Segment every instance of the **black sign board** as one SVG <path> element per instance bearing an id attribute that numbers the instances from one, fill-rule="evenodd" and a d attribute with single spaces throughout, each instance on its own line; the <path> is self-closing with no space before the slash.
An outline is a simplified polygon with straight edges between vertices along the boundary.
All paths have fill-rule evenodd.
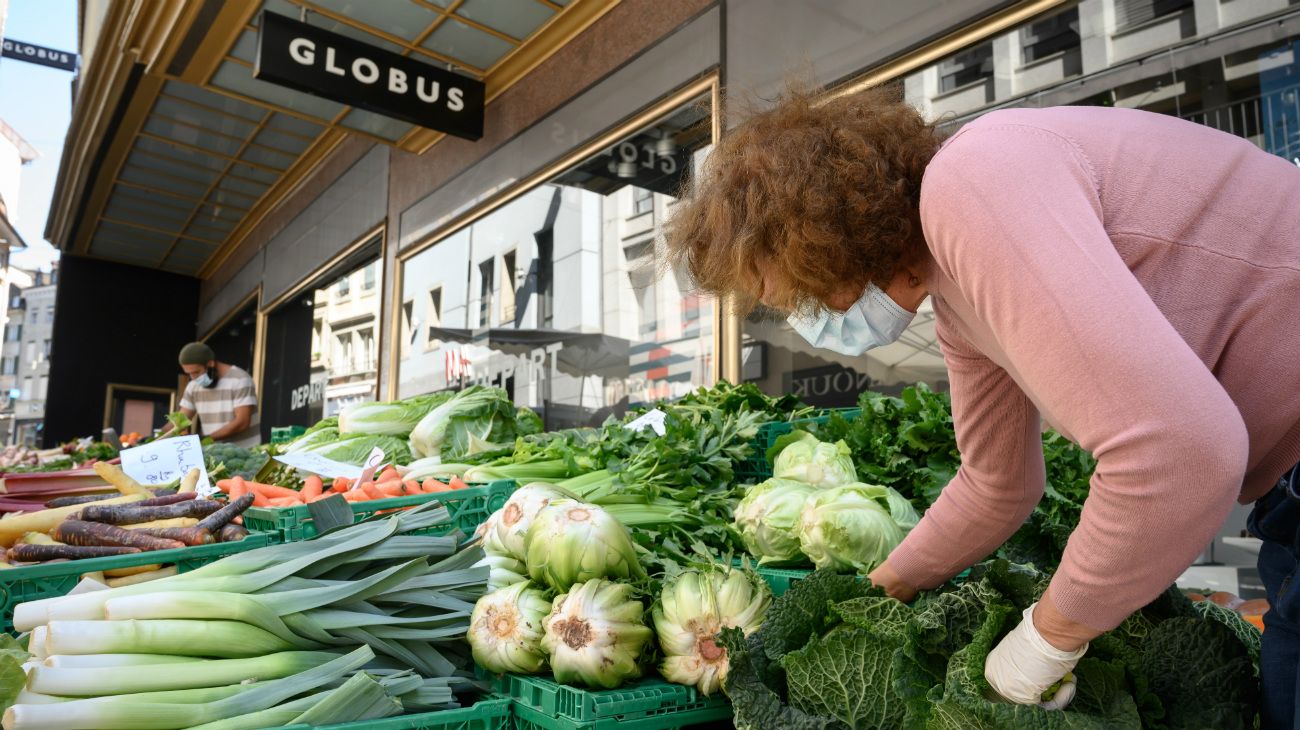
<path id="1" fill-rule="evenodd" d="M 4 57 L 33 63 L 67 71 L 76 71 L 77 65 L 77 54 L 53 49 L 37 45 L 5 38 L 0 53 Z"/>
<path id="2" fill-rule="evenodd" d="M 866 373 L 847 368 L 837 364 L 826 366 L 804 369 L 786 373 L 783 379 L 784 390 L 799 397 L 807 404 L 821 408 L 850 407 L 857 405 L 859 394 L 871 388 L 872 382 Z"/>
<path id="3" fill-rule="evenodd" d="M 258 48 L 253 77 L 467 139 L 476 140 L 482 137 L 486 86 L 481 81 L 445 70 L 284 16 L 265 11 L 261 15 Z"/>

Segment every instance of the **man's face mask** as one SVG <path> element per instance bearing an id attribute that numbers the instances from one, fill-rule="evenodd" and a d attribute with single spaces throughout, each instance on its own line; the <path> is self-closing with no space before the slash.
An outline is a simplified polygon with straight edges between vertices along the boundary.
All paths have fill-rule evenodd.
<path id="1" fill-rule="evenodd" d="M 215 366 L 208 366 L 203 374 L 194 380 L 200 387 L 207 388 L 211 388 L 215 386 L 218 378 Z"/>
<path id="2" fill-rule="evenodd" d="M 896 342 L 916 315 L 899 305 L 881 289 L 873 283 L 868 285 L 863 295 L 842 314 L 823 310 L 818 315 L 807 317 L 795 312 L 786 320 L 811 346 L 832 351 L 848 356 L 860 356 L 870 349 Z"/>

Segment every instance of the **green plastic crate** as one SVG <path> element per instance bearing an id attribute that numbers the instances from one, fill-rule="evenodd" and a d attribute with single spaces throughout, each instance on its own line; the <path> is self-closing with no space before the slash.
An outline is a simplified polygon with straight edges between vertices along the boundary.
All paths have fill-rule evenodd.
<path id="1" fill-rule="evenodd" d="M 227 556 L 274 544 L 277 540 L 274 534 L 254 530 L 249 526 L 250 534 L 242 541 L 146 552 L 126 555 L 83 559 L 0 570 L 0 603 L 3 607 L 4 631 L 13 632 L 14 609 L 20 603 L 65 595 L 80 582 L 82 575 L 99 571 L 156 564 L 175 565 L 179 572 L 188 572 Z"/>
<path id="2" fill-rule="evenodd" d="M 814 425 L 825 425 L 833 414 L 838 414 L 847 419 L 856 418 L 861 412 L 861 408 L 839 408 L 820 411 L 818 415 L 793 421 L 779 422 L 770 422 L 762 425 L 751 443 L 752 453 L 746 460 L 734 464 L 735 481 L 740 482 L 758 483 L 772 477 L 772 464 L 766 459 L 766 452 L 781 437 L 796 429 Z"/>
<path id="3" fill-rule="evenodd" d="M 306 432 L 306 426 L 294 425 L 293 426 L 275 427 L 271 429 L 271 444 L 286 443 L 293 440 L 302 435 Z"/>
<path id="4" fill-rule="evenodd" d="M 793 584 L 805 578 L 813 572 L 811 569 L 789 569 L 760 567 L 755 570 L 769 586 L 774 596 L 780 596 L 791 588 Z"/>
<path id="5" fill-rule="evenodd" d="M 504 730 L 508 727 L 511 713 L 511 701 L 505 698 L 486 698 L 471 706 L 449 710 L 405 715 L 373 720 L 317 726 L 302 724 L 285 726 L 283 730 L 311 730 L 316 727 L 325 730 Z"/>
<path id="6" fill-rule="evenodd" d="M 516 488 L 515 480 L 498 480 L 486 484 L 453 491 L 350 503 L 355 523 L 367 519 L 383 511 L 415 506 L 435 501 L 443 504 L 451 514 L 450 522 L 428 528 L 426 534 L 445 534 L 456 528 L 469 535 L 495 511 L 501 508 Z M 249 508 L 244 514 L 244 524 L 250 530 L 266 531 L 277 535 L 281 541 L 291 542 L 309 539 L 316 535 L 316 527 L 307 505 L 273 508 Z"/>
<path id="7" fill-rule="evenodd" d="M 660 730 L 728 720 L 733 714 L 730 704 L 721 693 L 706 698 L 693 687 L 669 683 L 659 678 L 647 678 L 615 690 L 590 690 L 562 685 L 548 677 L 507 674 L 487 677 L 497 693 L 512 698 L 515 727 L 549 730 L 608 730 L 621 729 Z"/>

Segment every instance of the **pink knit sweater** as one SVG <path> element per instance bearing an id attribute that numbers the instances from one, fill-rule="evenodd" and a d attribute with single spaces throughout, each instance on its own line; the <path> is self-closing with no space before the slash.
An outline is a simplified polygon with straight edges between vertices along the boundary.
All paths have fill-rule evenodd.
<path id="1" fill-rule="evenodd" d="M 1023 523 L 1045 491 L 1039 417 L 1098 457 L 1083 513 L 1048 593 L 1063 615 L 1097 630 L 1109 630 L 1172 583 L 1214 537 L 1234 503 L 1257 500 L 1300 456 L 1300 168 L 1233 136 L 1163 115 L 1123 109 L 1072 107 L 995 111 L 964 127 L 946 143 L 926 170 L 921 197 L 921 220 L 935 264 L 929 282 L 950 380 L 962 468 L 888 562 L 906 582 L 931 588 L 993 552 Z"/>

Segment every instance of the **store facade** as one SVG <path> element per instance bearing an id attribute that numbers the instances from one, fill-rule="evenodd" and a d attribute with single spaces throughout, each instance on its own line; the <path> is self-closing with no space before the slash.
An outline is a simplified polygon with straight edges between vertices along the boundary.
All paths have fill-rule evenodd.
<path id="1" fill-rule="evenodd" d="M 398 398 L 481 382 L 505 388 L 519 404 L 537 409 L 551 428 L 584 424 L 721 379 L 751 381 L 771 393 L 792 392 L 819 406 L 851 406 L 864 389 L 895 391 L 917 380 L 947 386 L 930 310 L 924 309 L 899 342 L 856 359 L 810 349 L 779 317 L 760 312 L 735 317 L 725 305 L 694 293 L 684 272 L 660 270 L 656 253 L 682 182 L 727 126 L 727 98 L 771 99 L 792 76 L 828 85 L 834 94 L 891 81 L 924 113 L 952 128 L 998 107 L 1078 104 L 1129 106 L 1180 116 L 1248 138 L 1271 153 L 1300 158 L 1299 2 L 1284 0 L 1109 0 L 1001 2 L 745 2 L 604 0 L 367 4 L 269 0 L 264 3 L 199 3 L 172 17 L 165 2 L 139 32 L 144 52 L 133 57 L 101 40 L 88 60 L 80 95 L 104 94 L 102 109 L 79 101 L 68 168 L 99 159 L 100 179 L 71 174 L 60 190 L 50 235 L 88 267 L 107 260 L 193 278 L 199 294 L 191 329 L 165 333 L 178 348 L 186 338 L 205 337 L 225 360 L 250 367 L 260 388 L 263 428 L 312 422 L 358 400 Z M 341 103 L 338 89 L 297 90 L 253 77 L 263 10 L 484 83 L 481 130 L 431 131 L 374 102 Z M 120 31 L 130 20 L 109 10 L 100 32 Z M 370 79 L 370 66 L 353 64 L 339 70 Z M 50 409 L 60 388 L 52 372 Z"/>

